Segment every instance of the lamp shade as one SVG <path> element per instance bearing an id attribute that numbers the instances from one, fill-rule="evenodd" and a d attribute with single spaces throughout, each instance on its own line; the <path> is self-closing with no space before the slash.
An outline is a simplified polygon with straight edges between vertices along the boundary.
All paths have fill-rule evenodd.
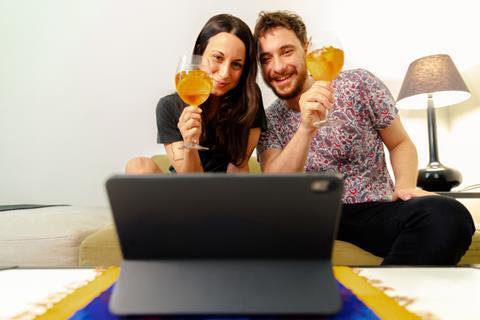
<path id="1" fill-rule="evenodd" d="M 449 55 L 443 54 L 438 54 L 420 58 L 414 61 L 410 64 L 401 87 L 397 100 L 397 107 L 405 109 L 426 109 L 429 93 L 432 96 L 435 107 L 442 107 L 462 102 L 470 98 L 471 95 L 467 87 L 460 74 Z"/>

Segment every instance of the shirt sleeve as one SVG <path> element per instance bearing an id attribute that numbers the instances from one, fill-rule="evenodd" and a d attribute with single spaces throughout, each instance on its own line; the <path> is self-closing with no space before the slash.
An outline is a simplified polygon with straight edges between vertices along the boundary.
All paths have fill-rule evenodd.
<path id="1" fill-rule="evenodd" d="M 176 94 L 172 94 L 161 98 L 157 105 L 156 110 L 157 132 L 157 143 L 167 144 L 170 143 L 184 140 L 177 126 L 178 121 L 184 106 Z"/>
<path id="2" fill-rule="evenodd" d="M 362 84 L 360 88 L 361 91 L 360 96 L 364 99 L 363 103 L 368 109 L 369 116 L 375 129 L 380 129 L 387 128 L 393 121 L 397 115 L 398 111 L 395 100 L 389 90 L 381 80 L 367 70 L 359 70 L 361 73 Z"/>

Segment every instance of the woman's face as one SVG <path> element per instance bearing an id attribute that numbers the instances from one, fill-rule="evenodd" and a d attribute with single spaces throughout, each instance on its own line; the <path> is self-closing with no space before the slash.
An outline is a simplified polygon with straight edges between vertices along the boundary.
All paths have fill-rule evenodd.
<path id="1" fill-rule="evenodd" d="M 204 52 L 203 56 L 209 59 L 211 72 L 213 80 L 213 85 L 212 94 L 216 96 L 221 96 L 237 86 L 241 77 L 245 62 L 245 56 L 246 48 L 242 41 L 235 35 L 225 32 L 221 32 L 210 38 Z"/>

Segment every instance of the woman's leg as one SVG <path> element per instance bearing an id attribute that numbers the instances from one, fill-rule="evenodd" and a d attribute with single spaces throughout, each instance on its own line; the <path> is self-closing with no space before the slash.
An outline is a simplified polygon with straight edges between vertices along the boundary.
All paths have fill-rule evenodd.
<path id="1" fill-rule="evenodd" d="M 135 157 L 137 158 L 130 159 L 127 163 L 125 167 L 125 173 L 128 174 L 144 174 L 157 173 L 161 173 L 163 172 L 156 164 L 151 158 L 145 157 Z"/>

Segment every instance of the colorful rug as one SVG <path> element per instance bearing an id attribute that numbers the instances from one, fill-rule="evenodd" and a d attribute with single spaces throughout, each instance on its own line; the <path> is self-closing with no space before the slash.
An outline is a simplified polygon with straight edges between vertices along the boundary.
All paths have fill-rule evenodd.
<path id="1" fill-rule="evenodd" d="M 337 320 L 344 319 L 358 319 L 362 320 L 381 319 L 420 319 L 420 317 L 410 312 L 400 305 L 393 299 L 384 294 L 381 290 L 375 288 L 364 278 L 358 275 L 351 269 L 347 267 L 333 267 L 334 272 L 343 304 L 341 311 L 335 315 L 326 317 L 311 317 L 307 319 L 333 319 Z M 114 319 L 137 319 L 141 320 L 166 319 L 187 319 L 183 317 L 157 317 L 153 316 L 135 317 L 119 317 L 110 313 L 108 309 L 108 303 L 114 284 L 119 274 L 119 268 L 113 267 L 104 271 L 94 280 L 75 291 L 59 302 L 55 304 L 45 313 L 35 319 L 69 319 L 73 320 Z M 272 317 L 237 317 L 233 318 L 221 317 L 188 317 L 188 319 L 234 319 L 238 320 L 257 319 L 276 319 Z"/>

